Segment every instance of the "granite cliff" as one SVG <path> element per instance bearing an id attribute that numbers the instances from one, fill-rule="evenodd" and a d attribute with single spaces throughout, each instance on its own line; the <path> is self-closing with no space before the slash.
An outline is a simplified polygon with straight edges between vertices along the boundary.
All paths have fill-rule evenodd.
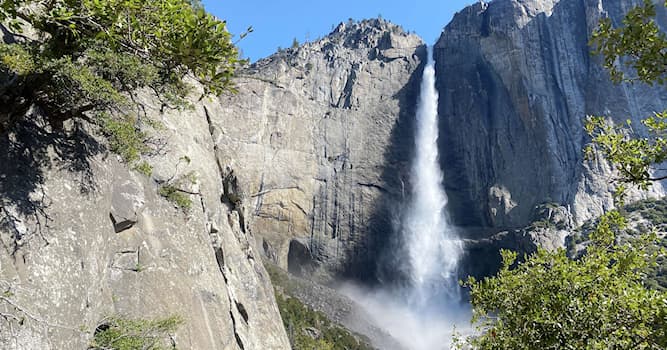
<path id="1" fill-rule="evenodd" d="M 410 140 L 415 78 L 426 48 L 418 37 L 380 19 L 356 23 L 341 24 L 326 38 L 299 48 L 282 51 L 239 72 L 238 94 L 193 102 L 193 109 L 166 110 L 146 93 L 137 94 L 144 112 L 142 130 L 151 136 L 152 153 L 144 158 L 153 169 L 150 177 L 128 167 L 117 155 L 108 152 L 108 143 L 88 121 L 69 121 L 60 129 L 51 129 L 40 110 L 31 109 L 26 118 L 0 139 L 0 232 L 3 248 L 0 252 L 0 316 L 4 325 L 0 331 L 0 347 L 11 349 L 40 349 L 87 348 L 96 329 L 103 329 L 109 316 L 155 319 L 179 314 L 185 321 L 170 340 L 180 348 L 205 349 L 286 349 L 290 347 L 274 300 L 272 284 L 262 264 L 262 253 L 294 272 L 318 272 L 321 281 L 340 273 L 364 274 L 374 270 L 374 250 L 391 230 L 387 207 L 375 205 L 384 194 L 400 197 L 400 184 L 385 182 L 386 169 L 403 169 L 408 162 L 410 145 L 395 145 Z M 177 182 L 190 204 L 186 211 L 159 195 L 161 186 Z"/>
<path id="2" fill-rule="evenodd" d="M 177 314 L 185 321 L 171 340 L 180 348 L 203 349 L 289 349 L 289 343 L 280 319 L 270 280 L 261 262 L 261 253 L 254 246 L 255 239 L 247 230 L 238 210 L 229 204 L 223 190 L 224 179 L 218 169 L 204 108 L 200 105 L 186 115 L 178 113 L 158 113 L 159 107 L 146 100 L 147 111 L 165 126 L 160 134 L 163 150 L 148 160 L 154 165 L 153 179 L 127 168 L 115 155 L 104 152 L 104 142 L 84 123 L 71 123 L 62 130 L 53 130 L 42 124 L 39 111 L 32 110 L 31 118 L 0 139 L 0 243 L 0 314 L 0 349 L 86 349 L 94 332 L 109 317 L 159 319 Z M 184 174 L 197 174 L 190 186 L 192 205 L 186 212 L 158 195 L 157 183 Z"/>
<path id="3" fill-rule="evenodd" d="M 157 102 L 143 95 L 147 115 L 163 124 L 144 124 L 158 146 L 146 160 L 155 168 L 150 178 L 137 173 L 106 150 L 106 142 L 86 121 L 70 122 L 61 130 L 51 130 L 37 110 L 0 141 L 0 214 L 0 321 L 12 327 L 0 327 L 0 347 L 11 349 L 85 348 L 94 330 L 108 314 L 155 318 L 179 313 L 186 321 L 172 340 L 180 347 L 198 349 L 288 349 L 289 345 L 262 261 L 263 257 L 292 272 L 325 283 L 343 277 L 374 281 L 387 277 L 377 265 L 387 265 L 395 218 L 410 187 L 407 178 L 414 145 L 413 117 L 426 50 L 423 40 L 382 19 L 340 23 L 327 37 L 273 54 L 238 72 L 236 93 L 196 102 L 192 110 L 163 112 Z M 498 0 L 469 6 L 456 15 L 435 45 L 441 128 L 441 160 L 453 219 L 470 239 L 466 271 L 489 272 L 476 264 L 495 255 L 499 246 L 532 250 L 537 243 L 550 247 L 562 246 L 567 230 L 609 208 L 612 171 L 604 162 L 585 161 L 581 150 L 588 140 L 582 126 L 586 114 L 606 114 L 618 121 L 642 117 L 667 107 L 667 94 L 661 89 L 638 85 L 613 85 L 596 57 L 589 56 L 588 38 L 600 17 L 608 15 L 618 21 L 635 0 Z M 185 212 L 157 194 L 160 185 L 184 177 L 192 207 Z M 546 228 L 521 229 L 537 219 L 553 224 Z M 658 185 L 651 195 L 663 194 Z"/>
<path id="4" fill-rule="evenodd" d="M 508 228 L 524 226 L 536 219 L 537 211 L 546 204 L 564 207 L 574 225 L 597 215 L 612 205 L 609 193 L 613 177 L 608 165 L 584 160 L 583 149 L 588 140 L 583 127 L 586 115 L 606 115 L 621 123 L 629 118 L 639 127 L 638 120 L 665 108 L 667 95 L 663 89 L 639 84 L 612 84 L 607 73 L 601 66 L 601 57 L 591 56 L 588 43 L 600 17 L 609 16 L 618 24 L 625 13 L 636 1 L 533 0 L 529 1 L 513 0 L 473 5 L 458 13 L 444 31 L 436 44 L 440 97 L 442 165 L 447 171 L 445 180 L 451 200 L 450 210 L 460 225 Z M 660 22 L 665 24 L 664 8 L 660 7 Z"/>
<path id="5" fill-rule="evenodd" d="M 406 188 L 401 178 L 409 166 L 413 141 L 412 121 L 421 67 L 426 51 L 422 40 L 383 19 L 341 24 L 324 39 L 280 52 L 256 63 L 242 73 L 238 83 L 239 93 L 220 99 L 221 110 L 208 112 L 221 117 L 213 125 L 218 157 L 223 160 L 222 165 L 236 176 L 248 214 L 250 229 L 259 236 L 266 255 L 293 273 L 311 275 L 324 282 L 341 275 L 364 278 L 373 277 L 377 259 L 392 230 L 392 203 L 399 203 Z"/>
<path id="6" fill-rule="evenodd" d="M 590 55 L 589 39 L 600 18 L 610 16 L 617 24 L 636 1 L 540 0 L 499 0 L 470 6 L 456 14 L 435 45 L 437 84 L 440 95 L 441 157 L 452 217 L 477 248 L 476 239 L 496 236 L 492 245 L 531 250 L 538 244 L 553 248 L 562 246 L 568 230 L 612 207 L 613 170 L 605 162 L 585 160 L 582 150 L 588 141 L 583 126 L 586 115 L 606 115 L 620 123 L 629 118 L 639 127 L 638 120 L 667 106 L 667 95 L 662 88 L 636 84 L 612 84 L 600 58 Z M 410 186 L 406 176 L 413 145 L 412 118 L 425 51 L 422 41 L 381 20 L 342 24 L 327 38 L 279 53 L 255 64 L 243 77 L 239 94 L 222 101 L 226 123 L 221 125 L 220 148 L 235 150 L 228 157 L 250 198 L 250 227 L 260 236 L 267 255 L 294 272 L 312 272 L 325 282 L 333 275 L 377 279 L 376 263 L 383 260 L 400 204 Z M 648 193 L 633 192 L 632 199 L 663 195 L 659 183 Z M 547 229 L 523 229 L 535 221 L 551 222 Z M 657 20 L 667 23 L 663 7 Z M 248 124 L 233 122 L 242 119 L 252 121 Z"/>
<path id="7" fill-rule="evenodd" d="M 613 84 L 601 63 L 601 57 L 591 55 L 590 38 L 600 19 L 608 16 L 617 25 L 629 9 L 641 2 L 636 1 L 572 0 L 507 0 L 472 5 L 456 14 L 435 45 L 440 97 L 441 162 L 445 172 L 445 182 L 450 200 L 449 212 L 472 240 L 468 251 L 469 257 L 463 265 L 472 273 L 488 273 L 487 267 L 477 270 L 479 261 L 499 259 L 495 252 L 499 247 L 531 251 L 538 245 L 552 249 L 561 246 L 572 228 L 612 207 L 613 171 L 606 162 L 585 159 L 583 150 L 589 139 L 583 127 L 586 115 L 605 115 L 619 124 L 631 119 L 635 133 L 646 134 L 639 120 L 667 108 L 667 94 L 664 89 L 643 84 Z M 656 184 L 648 194 L 633 190 L 629 200 L 663 195 L 662 185 Z M 663 6 L 658 6 L 658 22 L 666 29 L 667 19 Z"/>

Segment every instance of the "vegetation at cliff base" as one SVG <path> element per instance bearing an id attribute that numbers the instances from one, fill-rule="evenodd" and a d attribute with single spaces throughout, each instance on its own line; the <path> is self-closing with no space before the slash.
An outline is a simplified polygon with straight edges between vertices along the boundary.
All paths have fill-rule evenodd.
<path id="1" fill-rule="evenodd" d="M 276 299 L 281 315 L 282 319 L 293 349 L 298 350 L 369 350 L 373 349 L 356 339 L 345 329 L 332 323 L 323 313 L 315 311 L 294 297 L 284 296 L 280 293 L 276 293 Z"/>
<path id="2" fill-rule="evenodd" d="M 616 238 L 621 242 L 627 242 L 642 236 L 656 233 L 656 239 L 653 245 L 648 246 L 647 249 L 652 250 L 667 249 L 667 199 L 647 199 L 631 203 L 619 209 L 619 212 L 627 218 L 627 228 Z M 595 230 L 598 220 L 589 220 L 571 233 L 567 240 L 567 252 L 568 256 L 577 258 L 585 252 L 587 246 L 590 242 L 590 235 Z M 648 288 L 667 291 L 667 256 L 660 254 L 656 257 L 656 263 L 649 267 L 644 277 L 643 282 Z"/>
<path id="3" fill-rule="evenodd" d="M 479 328 L 479 335 L 457 340 L 459 347 L 482 349 L 667 349 L 667 292 L 650 282 L 661 275 L 657 262 L 665 260 L 664 238 L 659 239 L 654 231 L 638 232 L 628 229 L 624 210 L 610 210 L 602 216 L 588 236 L 589 240 L 584 253 L 575 259 L 569 258 L 563 248 L 551 253 L 542 249 L 518 262 L 516 253 L 502 250 L 503 264 L 499 274 L 479 281 L 470 277 L 464 284 L 470 291 L 474 322 Z M 601 54 L 613 80 L 626 83 L 634 82 L 664 85 L 667 81 L 667 39 L 654 20 L 656 9 L 652 1 L 646 0 L 639 6 L 629 11 L 620 27 L 614 27 L 611 19 L 603 19 L 593 35 L 592 43 L 595 52 Z M 664 138 L 667 127 L 667 111 L 658 112 L 642 121 L 650 136 L 640 137 L 633 132 L 631 123 L 615 125 L 603 117 L 595 116 L 589 118 L 586 129 L 593 142 L 587 151 L 588 158 L 603 157 L 613 165 L 620 176 L 615 197 L 617 208 L 623 207 L 627 185 L 647 189 L 656 181 L 666 178 L 657 166 L 667 160 L 667 142 Z M 662 224 L 663 219 L 654 218 Z"/>
<path id="4" fill-rule="evenodd" d="M 292 279 L 287 273 L 271 263 L 264 263 L 275 289 L 275 296 L 282 320 L 291 344 L 294 350 L 369 350 L 373 348 L 357 338 L 344 328 L 330 320 L 324 313 L 314 310 L 296 298 L 289 295 L 289 291 L 293 288 Z"/>

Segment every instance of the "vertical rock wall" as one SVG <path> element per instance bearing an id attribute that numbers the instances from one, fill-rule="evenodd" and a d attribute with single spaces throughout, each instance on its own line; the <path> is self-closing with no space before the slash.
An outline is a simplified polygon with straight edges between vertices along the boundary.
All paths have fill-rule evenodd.
<path id="1" fill-rule="evenodd" d="M 358 23 L 341 24 L 327 37 L 274 55 L 258 62 L 240 75 L 238 94 L 221 98 L 219 110 L 208 110 L 214 125 L 215 140 L 223 168 L 237 175 L 249 215 L 248 220 L 251 231 L 259 237 L 267 255 L 292 272 L 309 275 L 325 281 L 340 274 L 363 278 L 374 278 L 375 264 L 382 245 L 388 241 L 392 230 L 392 207 L 402 196 L 404 170 L 408 167 L 413 142 L 412 120 L 419 80 L 419 70 L 426 51 L 420 39 L 383 20 L 369 20 Z"/>
<path id="2" fill-rule="evenodd" d="M 524 226 L 533 221 L 543 205 L 560 207 L 572 217 L 572 223 L 578 223 L 597 215 L 612 205 L 610 194 L 614 177 L 608 165 L 602 162 L 584 160 L 582 148 L 589 141 L 582 126 L 586 115 L 607 115 L 617 121 L 633 120 L 638 133 L 643 134 L 638 120 L 667 107 L 667 94 L 663 88 L 636 84 L 613 85 L 601 65 L 601 58 L 590 55 L 589 39 L 600 18 L 610 16 L 617 24 L 626 11 L 640 2 L 635 1 L 551 0 L 499 0 L 484 4 L 477 4 L 460 11 L 445 29 L 436 45 L 437 70 L 440 99 L 442 165 L 454 219 L 461 225 L 489 227 L 499 229 Z M 653 193 L 663 193 L 659 184 Z M 659 18 L 663 24 L 664 15 L 661 11 Z"/>

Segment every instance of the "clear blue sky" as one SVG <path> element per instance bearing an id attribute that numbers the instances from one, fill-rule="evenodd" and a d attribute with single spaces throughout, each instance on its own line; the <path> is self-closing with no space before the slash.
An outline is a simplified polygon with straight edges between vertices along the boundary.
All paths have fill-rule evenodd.
<path id="1" fill-rule="evenodd" d="M 227 22 L 229 31 L 237 36 L 251 25 L 255 31 L 238 43 L 244 56 L 254 61 L 274 53 L 278 47 L 288 48 L 295 37 L 300 42 L 315 40 L 329 33 L 333 26 L 350 18 L 358 20 L 380 16 L 402 26 L 405 30 L 417 32 L 427 43 L 433 44 L 443 28 L 451 19 L 454 13 L 478 0 L 402 0 L 339 0 L 335 1 L 273 0 L 202 0 L 207 10 Z"/>

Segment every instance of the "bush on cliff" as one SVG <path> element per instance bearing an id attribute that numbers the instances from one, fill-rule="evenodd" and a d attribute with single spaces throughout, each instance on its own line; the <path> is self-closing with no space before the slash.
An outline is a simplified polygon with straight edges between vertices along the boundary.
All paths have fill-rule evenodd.
<path id="1" fill-rule="evenodd" d="M 163 319 L 131 319 L 119 317 L 113 317 L 103 320 L 105 321 L 96 327 L 93 338 L 90 345 L 89 350 L 151 350 L 174 349 L 173 340 L 171 336 L 184 321 L 180 316 L 171 316 Z"/>
<path id="2" fill-rule="evenodd" d="M 232 88 L 231 81 L 235 68 L 239 63 L 238 53 L 224 22 L 207 13 L 199 3 L 186 0 L 5 0 L 0 3 L 0 23 L 6 23 L 13 32 L 20 33 L 25 30 L 25 35 L 14 35 L 14 43 L 0 43 L 0 133 L 10 129 L 17 120 L 24 117 L 29 107 L 36 106 L 44 111 L 51 124 L 57 127 L 64 121 L 73 118 L 88 118 L 100 125 L 105 124 L 100 115 L 141 117 L 134 93 L 139 90 L 149 91 L 161 100 L 163 107 L 180 107 L 186 104 L 186 98 L 192 87 L 187 81 L 198 81 L 206 93 L 216 94 Z"/>

